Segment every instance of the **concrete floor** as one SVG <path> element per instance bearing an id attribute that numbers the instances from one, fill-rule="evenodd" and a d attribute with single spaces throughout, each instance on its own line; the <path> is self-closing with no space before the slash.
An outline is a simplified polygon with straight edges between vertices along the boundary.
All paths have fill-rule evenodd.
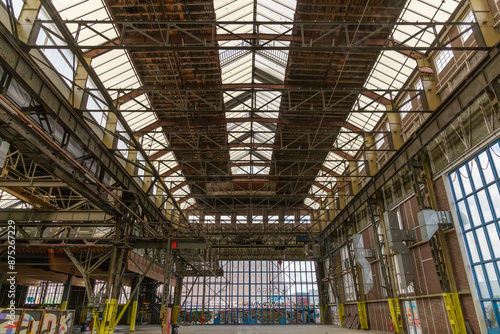
<path id="1" fill-rule="evenodd" d="M 191 325 L 189 326 L 181 326 L 179 329 L 179 334 L 305 334 L 323 334 L 327 333 L 342 334 L 367 333 L 374 334 L 382 334 L 387 332 L 350 330 L 326 325 L 202 325 Z M 135 332 L 129 332 L 136 334 L 161 334 L 160 325 L 146 325 L 144 326 L 137 326 Z M 128 326 L 118 326 L 114 333 L 124 334 L 129 333 Z M 73 334 L 79 334 L 77 333 L 74 330 Z M 84 332 L 80 334 L 86 334 Z"/>

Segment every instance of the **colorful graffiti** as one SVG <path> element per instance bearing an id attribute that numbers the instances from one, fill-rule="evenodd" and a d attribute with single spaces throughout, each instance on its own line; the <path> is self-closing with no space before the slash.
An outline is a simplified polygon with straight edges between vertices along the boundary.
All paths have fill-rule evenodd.
<path id="1" fill-rule="evenodd" d="M 0 308 L 0 334 L 70 334 L 73 325 L 74 311 L 70 310 L 49 310 L 17 309 L 12 314 L 12 310 Z"/>

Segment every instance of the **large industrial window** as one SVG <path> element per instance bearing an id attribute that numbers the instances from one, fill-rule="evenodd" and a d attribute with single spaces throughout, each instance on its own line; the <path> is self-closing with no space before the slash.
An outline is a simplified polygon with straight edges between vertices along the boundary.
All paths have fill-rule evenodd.
<path id="1" fill-rule="evenodd" d="M 67 49 L 57 49 L 47 48 L 45 49 L 40 49 L 47 59 L 49 64 L 53 66 L 53 70 L 58 72 L 64 82 L 65 82 L 71 87 L 77 65 L 75 58 L 71 50 Z M 59 36 L 57 26 L 52 23 L 43 23 L 40 29 L 35 43 L 40 46 L 49 46 L 64 45 L 65 43 L 63 39 Z M 38 13 L 38 20 L 50 20 L 50 16 L 42 6 Z"/>
<path id="2" fill-rule="evenodd" d="M 466 40 L 471 36 L 473 32 L 471 28 L 471 26 L 464 25 L 460 25 L 459 28 L 460 32 L 464 34 L 461 37 L 463 42 L 465 43 Z M 476 22 L 475 19 L 474 15 L 472 11 L 470 11 L 462 20 L 462 22 Z"/>
<path id="3" fill-rule="evenodd" d="M 19 19 L 20 14 L 22 10 L 23 6 L 25 2 L 21 0 L 13 0 L 12 3 L 13 12 L 16 19 Z M 7 3 L 6 0 L 0 0 L 6 7 Z"/>
<path id="4" fill-rule="evenodd" d="M 449 174 L 449 179 L 452 189 L 455 206 L 460 223 L 477 291 L 480 296 L 480 302 L 489 333 L 500 333 L 499 325 L 500 313 L 500 287 L 499 283 L 500 271 L 500 187 L 500 141 L 497 141 L 471 159 L 456 170 Z"/>
<path id="5" fill-rule="evenodd" d="M 96 280 L 96 281 L 94 285 L 94 302 L 97 303 L 104 303 L 105 301 L 105 295 L 107 287 L 107 283 L 104 281 Z M 129 286 L 122 286 L 120 292 L 118 300 L 119 305 L 120 304 L 125 304 L 130 297 L 131 291 L 131 287 Z"/>
<path id="6" fill-rule="evenodd" d="M 40 286 L 29 286 L 26 296 L 25 304 L 40 305 L 44 304 L 49 305 L 56 305 L 62 303 L 62 297 L 64 286 L 64 284 L 60 283 L 56 283 L 45 281 L 41 281 Z"/>
<path id="7" fill-rule="evenodd" d="M 436 68 L 438 73 L 440 73 L 453 58 L 454 55 L 452 50 L 441 50 L 436 56 L 434 60 Z"/>
<path id="8" fill-rule="evenodd" d="M 224 272 L 223 277 L 188 277 L 184 278 L 181 303 L 180 322 L 186 323 L 231 324 L 303 324 L 320 322 L 320 310 L 315 265 L 314 261 L 247 261 L 221 261 Z"/>

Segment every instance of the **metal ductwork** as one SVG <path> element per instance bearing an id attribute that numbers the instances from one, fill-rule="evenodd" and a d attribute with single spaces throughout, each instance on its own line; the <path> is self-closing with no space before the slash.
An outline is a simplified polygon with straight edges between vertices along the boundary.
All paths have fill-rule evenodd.
<path id="1" fill-rule="evenodd" d="M 354 234 L 352 237 L 354 252 L 355 259 L 357 264 L 361 267 L 363 287 L 363 290 L 365 294 L 371 290 L 374 286 L 372 270 L 371 265 L 366 258 L 367 256 L 367 251 L 364 247 L 363 239 L 361 234 Z"/>
<path id="2" fill-rule="evenodd" d="M 5 163 L 6 158 L 10 145 L 8 142 L 4 141 L 0 138 L 0 172 L 1 172 Z"/>
<path id="3" fill-rule="evenodd" d="M 305 249 L 305 253 L 308 258 L 313 258 L 318 259 L 316 258 L 321 258 L 322 254 L 321 249 L 321 245 L 318 243 L 308 243 L 310 244 L 306 244 L 304 248 Z"/>
<path id="4" fill-rule="evenodd" d="M 418 212 L 417 215 L 423 242 L 428 242 L 436 232 L 439 228 L 439 224 L 448 224 L 452 223 L 450 211 L 421 210 L 423 211 Z"/>
<path id="5" fill-rule="evenodd" d="M 398 276 L 402 286 L 404 288 L 408 287 L 411 282 L 415 280 L 415 273 L 411 251 L 403 241 L 404 239 L 404 231 L 400 229 L 397 213 L 396 211 L 385 211 L 384 214 L 385 229 L 386 227 L 388 245 L 392 251 L 394 251 L 399 270 Z"/>

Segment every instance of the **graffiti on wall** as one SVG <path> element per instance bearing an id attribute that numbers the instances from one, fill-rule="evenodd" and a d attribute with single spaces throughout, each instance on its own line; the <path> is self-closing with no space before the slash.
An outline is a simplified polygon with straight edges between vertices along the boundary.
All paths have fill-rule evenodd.
<path id="1" fill-rule="evenodd" d="M 72 329 L 74 314 L 74 310 L 49 310 L 17 309 L 14 314 L 8 309 L 4 309 L 0 308 L 0 334 L 70 334 Z"/>

